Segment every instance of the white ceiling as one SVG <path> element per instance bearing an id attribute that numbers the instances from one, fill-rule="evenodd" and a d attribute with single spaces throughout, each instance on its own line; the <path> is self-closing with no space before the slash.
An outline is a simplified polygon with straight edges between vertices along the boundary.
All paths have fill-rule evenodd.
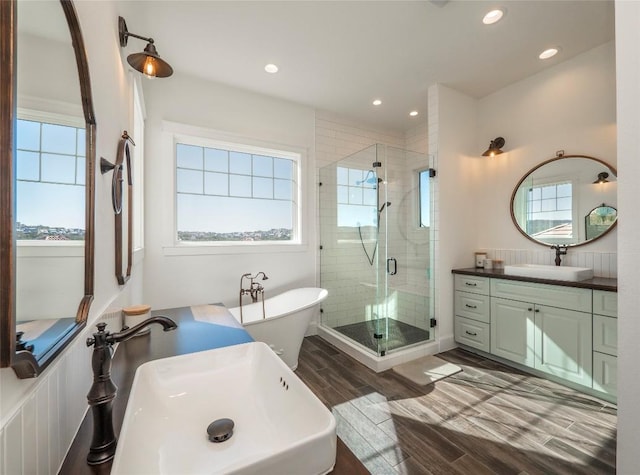
<path id="1" fill-rule="evenodd" d="M 345 115 L 375 126 L 404 130 L 426 116 L 427 90 L 431 84 L 440 83 L 477 98 L 483 97 L 505 86 L 609 41 L 614 37 L 614 1 L 325 1 L 174 1 L 126 2 L 128 30 L 139 35 L 153 37 L 160 55 L 172 65 L 176 74 L 193 75 Z M 480 22 L 485 13 L 496 7 L 504 8 L 506 16 L 497 24 L 486 26 Z M 546 62 L 536 56 L 549 46 L 560 46 L 561 53 Z M 130 39 L 126 54 L 143 49 L 144 41 Z M 275 75 L 265 73 L 264 65 L 275 62 L 281 70 Z M 408 112 L 415 109 L 421 112 L 417 119 L 409 118 Z M 371 103 L 374 98 L 382 98 L 383 104 L 376 108 Z"/>

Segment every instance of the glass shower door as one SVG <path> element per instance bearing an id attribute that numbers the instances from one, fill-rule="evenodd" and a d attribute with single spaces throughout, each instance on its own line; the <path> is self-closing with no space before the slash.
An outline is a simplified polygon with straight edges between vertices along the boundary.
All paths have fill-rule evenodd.
<path id="1" fill-rule="evenodd" d="M 329 296 L 322 306 L 321 325 L 356 344 L 367 354 L 379 356 L 434 339 L 430 323 L 433 312 L 431 268 L 433 264 L 433 241 L 430 237 L 431 232 L 429 208 L 432 201 L 429 196 L 428 177 L 424 172 L 430 165 L 427 155 L 378 144 L 376 144 L 320 169 L 320 269 L 321 285 L 329 291 Z"/>
<path id="2" fill-rule="evenodd" d="M 388 275 L 397 270 L 397 261 L 389 255 L 388 243 L 389 239 L 388 231 L 391 203 L 388 199 L 387 188 L 386 145 L 376 144 L 376 160 L 372 165 L 377 174 L 376 195 L 376 229 L 377 235 L 376 240 L 378 248 L 375 265 L 376 290 L 374 307 L 376 308 L 373 322 L 374 334 L 376 341 L 376 352 L 378 356 L 383 356 L 388 352 L 389 318 L 393 308 L 389 306 L 388 291 Z"/>

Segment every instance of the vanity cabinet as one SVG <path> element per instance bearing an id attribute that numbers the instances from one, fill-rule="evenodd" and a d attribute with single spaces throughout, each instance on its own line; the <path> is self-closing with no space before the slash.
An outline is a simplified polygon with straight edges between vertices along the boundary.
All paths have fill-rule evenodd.
<path id="1" fill-rule="evenodd" d="M 593 297 L 593 388 L 599 391 L 605 392 L 614 396 L 617 394 L 617 293 L 613 292 L 594 290 Z"/>
<path id="2" fill-rule="evenodd" d="M 520 364 L 533 367 L 535 359 L 534 350 L 534 338 L 535 334 L 534 327 L 534 305 L 530 303 L 515 301 L 499 298 L 491 298 L 491 353 L 495 355 Z"/>
<path id="3" fill-rule="evenodd" d="M 459 343 L 573 383 L 615 396 L 617 341 L 617 293 L 586 288 L 490 277 L 455 274 L 455 340 Z"/>
<path id="4" fill-rule="evenodd" d="M 456 341 L 466 345 L 486 352 L 490 352 L 490 315 L 489 278 L 455 275 L 455 301 L 454 306 L 456 316 L 454 326 L 454 336 Z"/>
<path id="5" fill-rule="evenodd" d="M 592 380 L 592 335 L 591 314 L 577 311 L 536 305 L 535 310 L 535 368 L 563 379 L 587 386 L 591 386 Z"/>

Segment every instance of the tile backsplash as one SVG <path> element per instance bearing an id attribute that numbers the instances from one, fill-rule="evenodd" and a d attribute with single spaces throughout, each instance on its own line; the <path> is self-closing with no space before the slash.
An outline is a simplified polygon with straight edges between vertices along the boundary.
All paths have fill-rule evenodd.
<path id="1" fill-rule="evenodd" d="M 617 252 L 588 252 L 569 249 L 567 255 L 562 256 L 562 265 L 593 268 L 595 277 L 617 278 Z M 550 249 L 540 250 L 494 249 L 477 249 L 477 251 L 487 252 L 489 259 L 502 259 L 505 265 L 526 263 L 533 264 L 555 265 L 555 251 Z M 473 251 L 470 253 L 469 262 L 473 267 Z"/>

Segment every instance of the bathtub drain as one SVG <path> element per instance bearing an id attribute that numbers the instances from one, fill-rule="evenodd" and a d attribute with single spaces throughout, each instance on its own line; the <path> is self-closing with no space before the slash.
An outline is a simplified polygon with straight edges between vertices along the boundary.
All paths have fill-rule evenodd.
<path id="1" fill-rule="evenodd" d="M 207 430 L 208 437 L 211 442 L 219 443 L 228 440 L 233 434 L 234 423 L 233 420 L 226 418 L 222 418 L 212 422 L 208 427 Z"/>

